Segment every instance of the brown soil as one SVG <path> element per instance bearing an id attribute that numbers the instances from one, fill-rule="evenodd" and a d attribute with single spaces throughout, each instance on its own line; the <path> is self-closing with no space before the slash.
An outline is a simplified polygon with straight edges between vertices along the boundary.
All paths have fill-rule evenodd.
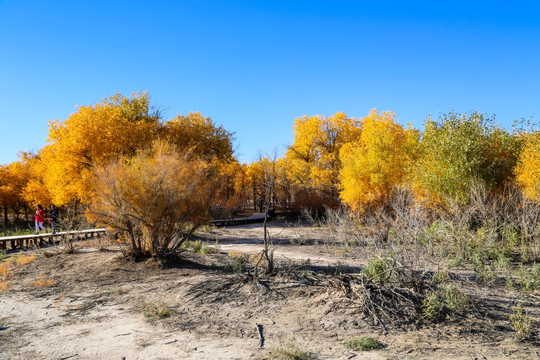
<path id="1" fill-rule="evenodd" d="M 277 245 L 275 255 L 280 271 L 278 276 L 261 278 L 255 284 L 247 275 L 232 273 L 229 268 L 232 261 L 227 252 L 260 252 L 262 233 L 261 224 L 213 230 L 200 236 L 211 245 L 218 239 L 221 253 L 200 255 L 187 251 L 174 263 L 162 268 L 150 262 L 133 262 L 122 260 L 119 250 L 99 251 L 90 246 L 78 246 L 74 254 L 66 254 L 54 248 L 36 250 L 38 258 L 28 265 L 14 267 L 9 290 L 0 296 L 0 359 L 267 359 L 271 357 L 272 351 L 293 340 L 299 348 L 310 352 L 318 359 L 540 359 L 537 332 L 529 342 L 517 342 L 508 319 L 518 299 L 536 320 L 539 315 L 538 296 L 507 291 L 496 283 L 487 288 L 472 282 L 462 284 L 473 304 L 466 318 L 440 324 L 431 324 L 420 320 L 400 326 L 387 324 L 386 329 L 369 321 L 339 291 L 307 281 L 296 275 L 307 269 L 316 270 L 323 277 L 342 271 L 358 272 L 370 256 L 365 248 L 344 248 L 335 244 L 324 230 L 305 226 L 287 226 L 281 223 L 273 223 L 269 231 Z M 368 352 L 356 352 L 345 347 L 344 342 L 363 335 L 375 337 L 385 345 L 384 349 Z M 42 276 L 57 281 L 55 286 L 36 287 L 33 283 Z M 261 348 L 258 328 L 262 331 L 264 341 Z M 161 314 L 151 306 L 159 305 Z"/>

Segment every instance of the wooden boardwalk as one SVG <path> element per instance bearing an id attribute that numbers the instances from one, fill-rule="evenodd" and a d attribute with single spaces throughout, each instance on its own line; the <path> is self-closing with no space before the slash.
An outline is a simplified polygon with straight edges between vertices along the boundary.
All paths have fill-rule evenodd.
<path id="1" fill-rule="evenodd" d="M 0 250 L 12 250 L 14 249 L 32 246 L 42 246 L 46 244 L 53 244 L 62 240 L 76 240 L 90 238 L 101 235 L 108 230 L 104 228 L 95 228 L 97 229 L 92 229 L 73 231 L 58 232 L 54 234 L 48 233 L 33 235 L 21 235 L 4 237 L 0 237 Z M 9 249 L 7 248 L 9 243 Z"/>
<path id="2" fill-rule="evenodd" d="M 90 238 L 106 233 L 107 229 L 103 228 L 95 228 L 97 229 L 92 229 L 73 231 L 58 232 L 54 234 L 50 233 L 43 233 L 35 235 L 21 235 L 4 237 L 0 237 L 0 251 L 5 250 L 13 250 L 19 248 L 34 246 L 42 246 L 48 244 L 53 244 L 62 240 L 74 240 Z M 227 219 L 215 220 L 211 221 L 208 223 L 219 227 L 224 226 L 230 226 L 254 223 L 264 223 L 265 213 L 256 213 L 248 217 Z"/>
<path id="3" fill-rule="evenodd" d="M 220 227 L 225 226 L 229 226 L 245 224 L 254 223 L 260 223 L 264 222 L 265 214 L 263 213 L 256 213 L 248 217 L 227 219 L 215 220 L 213 220 L 209 221 L 209 224 L 214 225 Z"/>

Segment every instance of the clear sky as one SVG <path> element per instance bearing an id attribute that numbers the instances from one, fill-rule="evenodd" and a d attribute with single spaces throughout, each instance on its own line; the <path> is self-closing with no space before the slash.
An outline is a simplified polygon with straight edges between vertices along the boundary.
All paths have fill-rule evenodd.
<path id="1" fill-rule="evenodd" d="M 508 126 L 516 119 L 540 113 L 540 6 L 534 1 L 315 1 L 203 1 L 125 1 L 121 0 L 57 1 L 0 0 L 0 164 L 15 161 L 18 151 L 37 150 L 45 145 L 49 119 L 66 119 L 76 106 L 93 104 L 115 93 L 130 94 L 139 90 L 148 90 L 153 104 L 162 110 L 165 119 L 197 110 L 236 134 L 237 155 L 241 161 L 252 162 L 258 152 L 282 152 L 291 141 L 294 118 L 305 115 L 330 115 L 341 110 L 354 117 L 364 117 L 371 108 L 394 111 L 402 123 L 412 123 L 420 129 L 427 115 L 451 111 L 464 112 L 475 110 L 495 115 L 500 123 Z"/>

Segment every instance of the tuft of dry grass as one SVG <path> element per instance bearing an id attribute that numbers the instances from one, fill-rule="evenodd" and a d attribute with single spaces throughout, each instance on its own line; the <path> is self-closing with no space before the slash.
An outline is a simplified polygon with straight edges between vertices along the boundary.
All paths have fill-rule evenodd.
<path id="1" fill-rule="evenodd" d="M 244 252 L 236 250 L 232 250 L 228 252 L 228 255 L 232 258 L 242 258 L 245 254 Z"/>
<path id="2" fill-rule="evenodd" d="M 9 290 L 10 286 L 10 284 L 8 280 L 0 280 L 0 292 L 7 292 Z"/>
<path id="3" fill-rule="evenodd" d="M 36 256 L 34 255 L 28 255 L 26 256 L 17 256 L 14 261 L 19 265 L 26 265 L 30 263 L 35 260 Z"/>
<path id="4" fill-rule="evenodd" d="M 9 262 L 3 262 L 1 263 L 0 264 L 0 274 L 4 279 L 8 277 L 10 275 L 13 264 Z"/>
<path id="5" fill-rule="evenodd" d="M 34 281 L 32 284 L 33 287 L 44 287 L 53 286 L 57 285 L 57 281 L 54 281 L 56 280 L 46 278 L 45 275 L 42 275 L 41 277 L 35 280 Z"/>
<path id="6" fill-rule="evenodd" d="M 135 307 L 135 311 L 142 311 L 145 318 L 160 319 L 169 318 L 177 314 L 177 313 L 163 302 L 157 303 L 148 302 L 140 301 Z"/>

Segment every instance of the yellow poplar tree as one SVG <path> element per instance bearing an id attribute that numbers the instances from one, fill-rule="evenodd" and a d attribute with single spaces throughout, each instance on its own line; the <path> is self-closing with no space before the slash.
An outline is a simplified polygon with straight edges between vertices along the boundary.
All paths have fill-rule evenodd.
<path id="1" fill-rule="evenodd" d="M 523 141 L 524 145 L 515 168 L 516 181 L 526 196 L 536 201 L 540 201 L 540 131 L 533 131 L 535 132 L 523 134 Z"/>
<path id="2" fill-rule="evenodd" d="M 234 152 L 232 143 L 234 139 L 234 134 L 228 131 L 222 126 L 217 127 L 209 117 L 205 117 L 199 112 L 192 112 L 184 116 L 178 115 L 173 119 L 166 122 L 164 126 L 164 135 L 166 140 L 175 145 L 181 151 L 189 149 L 195 155 L 200 156 L 208 160 L 218 159 L 221 161 L 232 161 Z"/>
<path id="3" fill-rule="evenodd" d="M 350 118 L 343 112 L 339 112 L 331 116 L 306 116 L 296 119 L 294 126 L 294 143 L 290 146 L 285 155 L 291 166 L 291 179 L 298 190 L 309 193 L 313 196 L 323 198 L 325 202 L 337 199 L 338 195 L 339 173 L 342 164 L 339 155 L 341 147 L 348 142 L 356 141 L 360 136 L 362 129 L 361 120 Z"/>
<path id="4" fill-rule="evenodd" d="M 419 132 L 410 128 L 406 129 L 394 120 L 394 113 L 390 112 L 379 113 L 374 109 L 363 120 L 363 131 L 358 141 L 345 144 L 341 149 L 340 156 L 343 163 L 341 171 L 341 190 L 340 194 L 343 201 L 350 206 L 353 211 L 363 210 L 367 206 L 372 206 L 383 203 L 397 187 L 403 185 L 406 180 L 411 164 L 417 156 Z"/>
<path id="5" fill-rule="evenodd" d="M 34 207 L 38 204 L 45 206 L 51 204 L 52 199 L 47 187 L 45 184 L 45 179 L 47 168 L 46 164 L 43 160 L 43 150 L 37 154 L 29 153 L 20 153 L 20 161 L 16 163 L 17 165 L 16 169 L 20 177 L 26 178 L 26 181 L 22 180 L 20 184 L 22 191 L 21 197 L 29 206 Z"/>
<path id="6" fill-rule="evenodd" d="M 153 111 L 149 105 L 149 96 L 147 92 L 133 94 L 132 99 L 119 94 L 108 98 L 99 103 L 89 106 L 82 106 L 66 120 L 62 121 L 55 120 L 50 122 L 49 127 L 48 145 L 43 149 L 42 158 L 46 166 L 45 184 L 51 193 L 52 199 L 58 206 L 75 200 L 87 201 L 93 182 L 92 175 L 93 167 L 104 165 L 121 155 L 133 155 L 137 149 L 143 148 L 149 145 L 155 137 L 161 125 L 158 113 Z"/>

